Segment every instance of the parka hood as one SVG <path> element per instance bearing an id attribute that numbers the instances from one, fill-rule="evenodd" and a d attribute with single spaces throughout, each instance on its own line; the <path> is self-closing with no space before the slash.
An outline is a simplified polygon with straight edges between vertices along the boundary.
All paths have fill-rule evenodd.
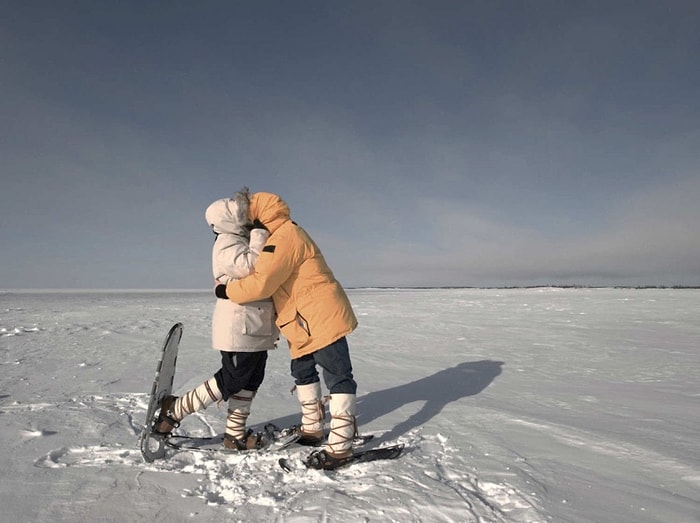
<path id="1" fill-rule="evenodd" d="M 248 229 L 246 226 L 251 222 L 248 218 L 249 210 L 249 199 L 250 195 L 248 189 L 244 188 L 235 195 L 234 198 L 227 198 L 218 200 L 209 205 L 205 213 L 205 217 L 208 224 L 216 234 L 229 233 L 241 235 L 248 235 Z"/>
<path id="2" fill-rule="evenodd" d="M 256 192 L 250 198 L 249 215 L 250 221 L 258 220 L 269 229 L 273 233 L 283 223 L 290 219 L 290 210 L 286 203 L 276 194 L 264 192 Z"/>

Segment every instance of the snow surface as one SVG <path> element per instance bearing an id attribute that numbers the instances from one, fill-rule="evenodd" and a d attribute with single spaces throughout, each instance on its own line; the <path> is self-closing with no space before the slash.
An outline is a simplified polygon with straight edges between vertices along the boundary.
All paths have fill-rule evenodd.
<path id="1" fill-rule="evenodd" d="M 286 475 L 276 464 L 280 455 L 296 459 L 309 451 L 298 447 L 271 454 L 174 453 L 165 461 L 145 464 L 137 447 L 162 340 L 173 322 L 185 323 L 174 387 L 177 393 L 199 384 L 218 368 L 218 354 L 209 348 L 212 298 L 209 292 L 0 293 L 0 453 L 2 521 L 15 522 L 180 521 L 379 522 L 700 522 L 700 290 L 543 289 L 353 290 L 349 292 L 361 325 L 349 339 L 359 390 L 359 429 L 377 434 L 375 444 L 406 443 L 407 449 L 400 460 L 362 464 L 336 472 L 298 471 Z M 270 357 L 267 378 L 253 406 L 252 425 L 271 421 L 281 426 L 298 422 L 298 402 L 290 395 L 289 356 L 284 342 Z M 211 407 L 202 414 L 187 418 L 180 430 L 197 436 L 223 433 L 225 410 Z"/>

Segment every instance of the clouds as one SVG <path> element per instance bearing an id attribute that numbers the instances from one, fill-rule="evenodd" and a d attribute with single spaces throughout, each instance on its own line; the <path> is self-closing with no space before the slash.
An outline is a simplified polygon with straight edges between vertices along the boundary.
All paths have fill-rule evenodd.
<path id="1" fill-rule="evenodd" d="M 624 284 L 671 285 L 690 274 L 697 274 L 700 257 L 700 240 L 692 231 L 700 216 L 695 200 L 700 190 L 700 179 L 691 178 L 679 183 L 675 183 L 631 196 L 609 223 L 596 230 L 571 234 L 566 231 L 553 236 L 550 229 L 536 229 L 523 226 L 516 221 L 502 222 L 486 213 L 457 204 L 446 206 L 444 200 L 423 201 L 419 208 L 420 215 L 430 224 L 426 237 L 421 237 L 418 229 L 412 241 L 387 241 L 371 255 L 364 253 L 364 263 L 383 275 L 375 285 L 409 285 L 417 280 L 426 285 L 481 285 L 571 283 L 599 285 Z"/>
<path id="2" fill-rule="evenodd" d="M 2 7 L 0 43 L 12 51 L 0 66 L 3 80 L 1 142 L 2 165 L 0 243 L 11 246 L 3 260 L 0 287 L 38 286 L 103 286 L 203 287 L 208 285 L 210 235 L 202 216 L 206 205 L 243 187 L 279 193 L 290 204 L 292 215 L 317 240 L 341 281 L 353 285 L 457 285 L 555 283 L 697 283 L 700 279 L 692 223 L 696 223 L 700 106 L 694 88 L 700 78 L 695 62 L 700 41 L 693 27 L 699 8 L 693 3 L 617 3 L 595 8 L 577 3 L 405 2 L 354 2 L 350 4 L 143 4 L 127 2 L 104 10 L 86 4 Z M 37 283 L 35 274 L 52 275 Z"/>

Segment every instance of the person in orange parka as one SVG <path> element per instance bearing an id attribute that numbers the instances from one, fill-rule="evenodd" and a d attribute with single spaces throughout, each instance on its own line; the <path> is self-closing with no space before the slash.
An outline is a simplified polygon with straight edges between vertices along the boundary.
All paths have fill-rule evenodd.
<path id="1" fill-rule="evenodd" d="M 256 262 L 254 274 L 216 287 L 216 295 L 240 304 L 272 297 L 277 314 L 276 322 L 283 336 L 287 339 L 291 355 L 291 373 L 294 378 L 302 412 L 301 443 L 318 445 L 323 441 L 325 418 L 319 376 L 316 366 L 321 367 L 325 384 L 330 393 L 330 432 L 324 448 L 311 453 L 306 464 L 313 468 L 334 469 L 342 464 L 353 455 L 352 441 L 356 433 L 356 388 L 346 336 L 357 327 L 357 320 L 345 291 L 328 266 L 319 248 L 304 230 L 291 220 L 288 206 L 278 195 L 259 191 L 250 197 L 249 216 L 251 221 L 268 229 L 270 235 Z"/>

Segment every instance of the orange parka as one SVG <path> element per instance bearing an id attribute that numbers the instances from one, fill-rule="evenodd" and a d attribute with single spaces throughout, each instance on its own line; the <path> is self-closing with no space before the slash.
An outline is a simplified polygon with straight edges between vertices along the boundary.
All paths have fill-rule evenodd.
<path id="1" fill-rule="evenodd" d="M 292 359 L 312 353 L 329 345 L 340 338 L 352 332 L 357 326 L 357 320 L 346 293 L 329 268 L 320 250 L 304 230 L 291 220 L 288 206 L 278 195 L 259 191 L 250 197 L 249 216 L 251 221 L 259 220 L 271 233 L 255 265 L 255 272 L 243 279 L 230 281 L 225 288 L 229 299 L 240 304 L 272 297 L 277 314 L 276 322 L 282 334 L 288 341 Z"/>

